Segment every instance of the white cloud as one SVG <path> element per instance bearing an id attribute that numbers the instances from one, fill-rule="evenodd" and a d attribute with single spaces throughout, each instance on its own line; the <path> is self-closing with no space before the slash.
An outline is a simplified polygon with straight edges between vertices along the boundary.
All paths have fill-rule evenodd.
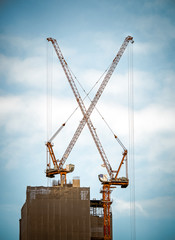
<path id="1" fill-rule="evenodd" d="M 31 88 L 32 91 L 46 91 L 46 69 L 47 67 L 44 59 L 40 57 L 30 57 L 23 59 L 18 58 L 14 57 L 7 57 L 3 55 L 0 55 L 0 60 L 1 64 L 0 69 L 0 73 L 3 77 L 2 81 L 6 80 L 9 85 L 13 84 L 17 84 L 19 88 L 24 87 Z M 63 78 L 65 83 L 66 82 L 63 71 L 61 70 L 60 66 L 56 66 L 52 69 L 56 69 L 56 71 L 51 70 L 48 75 L 50 82 L 52 78 L 52 84 L 56 90 L 64 88 L 64 84 L 60 84 L 58 83 L 63 82 L 62 80 Z M 49 70 L 53 67 L 49 66 Z"/>
<path id="2" fill-rule="evenodd" d="M 2 43 L 4 49 L 6 49 L 10 50 L 9 53 L 11 53 L 13 55 L 15 54 L 16 56 L 27 57 L 35 56 L 44 58 L 46 57 L 47 41 L 45 38 L 37 38 L 32 36 L 30 39 L 30 37 L 26 38 L 21 37 L 18 35 L 6 35 L 0 34 L 0 40 Z M 12 50 L 14 51 L 11 51 Z"/>
<path id="3" fill-rule="evenodd" d="M 10 37 L 2 35 L 0 37 L 0 41 L 6 42 L 5 46 L 9 46 L 17 51 L 18 54 L 7 55 L 3 53 L 0 54 L 0 69 L 1 81 L 5 81 L 9 84 L 18 84 L 19 88 L 24 86 L 29 88 L 33 91 L 46 91 L 46 80 L 52 81 L 52 85 L 55 90 L 65 90 L 65 83 L 68 83 L 62 68 L 59 63 L 56 55 L 52 45 L 43 41 L 43 39 L 26 39 L 18 37 Z M 70 48 L 64 47 L 62 52 L 70 56 L 75 54 L 75 50 Z M 46 45 L 48 44 L 48 50 L 47 52 Z"/>
<path id="4" fill-rule="evenodd" d="M 148 136 L 160 133 L 167 132 L 171 133 L 175 131 L 174 121 L 175 113 L 172 107 L 168 109 L 160 105 L 155 105 L 153 104 L 141 110 L 135 112 L 135 132 L 136 140 L 139 136 L 139 140 L 148 139 Z"/>
<path id="5" fill-rule="evenodd" d="M 29 133 L 31 128 L 35 129 L 43 129 L 45 125 L 45 117 L 43 120 L 43 116 L 45 115 L 45 106 L 46 101 L 44 96 L 28 95 L 24 95 L 20 96 L 12 96 L 6 97 L 8 96 L 2 97 L 0 98 L 1 112 L 1 126 L 5 128 L 8 134 L 15 133 L 13 132 L 24 133 Z"/>
<path id="6" fill-rule="evenodd" d="M 113 204 L 113 210 L 117 212 L 116 216 L 129 216 L 129 215 L 134 213 L 135 210 L 136 219 L 141 216 L 145 218 L 159 219 L 172 218 L 174 217 L 175 211 L 175 205 L 174 198 L 169 196 L 164 196 L 166 197 L 158 197 L 156 198 L 139 201 L 134 202 L 130 202 L 120 199 L 114 199 Z"/>
<path id="7" fill-rule="evenodd" d="M 129 202 L 121 199 L 113 198 L 113 204 L 112 206 L 113 210 L 117 212 L 116 216 L 122 215 L 123 216 L 129 216 L 129 215 L 134 213 L 134 211 L 136 215 L 141 215 L 145 217 L 149 215 L 147 213 L 144 209 L 141 203 L 137 202 Z"/>
<path id="8" fill-rule="evenodd" d="M 133 49 L 134 57 L 136 53 L 137 57 L 139 55 L 143 57 L 146 55 L 149 55 L 158 51 L 159 51 L 160 48 L 159 47 L 157 44 L 148 42 L 137 42 L 134 46 L 133 44 L 134 50 Z"/>
<path id="9" fill-rule="evenodd" d="M 21 96 L 8 96 L 0 97 L 1 114 L 0 119 L 0 125 L 2 132 L 2 138 L 5 138 L 3 142 L 4 142 L 3 147 L 1 150 L 1 156 L 2 166 L 5 166 L 6 170 L 9 170 L 27 166 L 27 159 L 32 153 L 37 152 L 38 145 L 43 144 L 44 147 L 46 126 L 45 111 L 45 103 L 46 101 L 44 96 L 28 95 L 23 95 Z M 31 164 L 33 161 L 31 159 Z"/>

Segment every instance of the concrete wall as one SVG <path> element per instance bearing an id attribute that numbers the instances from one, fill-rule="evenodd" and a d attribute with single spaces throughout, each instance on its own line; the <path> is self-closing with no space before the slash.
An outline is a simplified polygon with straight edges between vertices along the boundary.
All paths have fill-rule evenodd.
<path id="1" fill-rule="evenodd" d="M 103 223 L 103 203 L 99 200 L 90 200 L 90 188 L 86 188 L 74 187 L 80 185 L 76 183 L 74 186 L 71 184 L 64 185 L 63 187 L 59 186 L 47 187 L 27 187 L 26 197 L 26 201 L 21 210 L 20 231 L 20 240 L 89 240 L 104 240 Z M 111 233 L 112 231 L 112 212 L 111 214 Z"/>
<path id="2" fill-rule="evenodd" d="M 90 189 L 86 188 L 70 187 L 65 186 L 63 187 L 27 187 L 27 197 L 26 202 L 23 207 L 21 211 L 21 240 L 59 240 L 90 240 Z"/>

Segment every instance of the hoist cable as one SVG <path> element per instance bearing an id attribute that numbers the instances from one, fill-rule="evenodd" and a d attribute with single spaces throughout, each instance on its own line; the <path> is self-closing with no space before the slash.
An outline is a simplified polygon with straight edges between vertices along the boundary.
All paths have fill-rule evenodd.
<path id="1" fill-rule="evenodd" d="M 136 227 L 135 210 L 135 167 L 134 150 L 134 84 L 133 80 L 134 82 L 133 73 L 133 45 L 131 48 L 132 53 L 131 54 L 131 67 L 132 73 L 131 71 L 132 87 L 132 127 L 133 125 L 132 130 L 132 146 L 133 162 L 133 195 L 134 211 L 134 231 L 133 236 L 134 234 L 134 239 L 136 239 Z"/>
<path id="2" fill-rule="evenodd" d="M 52 131 L 52 89 L 53 73 L 53 50 L 51 50 L 51 63 L 49 66 L 49 53 L 50 55 L 48 48 L 47 51 L 47 141 Z"/>
<path id="3" fill-rule="evenodd" d="M 132 68 L 131 63 L 132 65 L 131 47 L 129 50 L 129 139 L 130 155 L 129 153 L 130 159 L 130 176 L 131 180 L 130 197 L 130 209 L 131 227 L 131 239 L 134 240 L 135 238 L 134 230 L 135 220 L 135 208 L 134 189 L 134 171 L 133 152 L 133 112 L 132 114 L 133 108 L 133 98 L 132 93 L 133 95 L 132 86 Z"/>
<path id="4" fill-rule="evenodd" d="M 46 41 L 46 138 L 48 141 L 48 45 Z M 49 158 L 47 146 L 46 148 L 46 166 L 48 166 Z M 47 187 L 48 185 L 48 178 L 47 180 Z"/>
<path id="5" fill-rule="evenodd" d="M 48 95 L 49 97 L 48 92 L 48 88 L 49 90 L 48 86 L 49 82 L 48 71 L 49 73 L 48 66 L 48 45 L 46 41 L 46 53 L 47 51 L 46 58 L 46 104 L 47 108 L 45 109 L 47 109 L 46 114 L 46 124 L 47 132 L 46 130 L 47 135 L 46 139 L 48 140 Z"/>
<path id="6" fill-rule="evenodd" d="M 134 97 L 133 78 L 133 47 L 132 45 L 129 49 L 128 47 L 128 104 L 129 132 L 129 152 L 130 172 L 130 214 L 131 234 L 131 240 L 135 240 L 136 239 L 136 235 L 135 216 L 135 171 L 134 152 Z"/>
<path id="7" fill-rule="evenodd" d="M 52 132 L 52 91 L 53 73 L 53 49 L 51 49 L 51 63 L 49 66 L 49 60 L 50 54 L 48 46 L 48 42 L 46 46 L 47 48 L 47 53 L 46 60 L 47 68 L 46 66 L 47 71 L 46 76 L 46 86 L 47 106 L 46 120 L 47 130 L 47 142 Z M 51 157 L 47 148 L 46 149 L 46 156 L 47 154 L 46 161 L 47 161 L 46 166 L 51 165 Z M 47 183 L 49 183 L 48 181 Z"/>

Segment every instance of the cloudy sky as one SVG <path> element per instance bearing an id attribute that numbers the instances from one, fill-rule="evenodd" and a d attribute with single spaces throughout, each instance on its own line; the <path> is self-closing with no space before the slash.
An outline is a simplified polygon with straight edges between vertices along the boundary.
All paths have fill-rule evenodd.
<path id="1" fill-rule="evenodd" d="M 135 151 L 134 164 L 130 161 L 129 174 L 130 179 L 134 179 L 133 175 L 135 172 L 135 222 L 130 209 L 133 204 L 134 182 L 126 189 L 117 188 L 112 193 L 113 205 L 113 238 L 123 240 L 134 239 L 134 230 L 138 239 L 147 240 L 164 239 L 171 240 L 175 239 L 175 164 L 174 160 L 175 156 L 174 146 L 175 140 L 174 108 L 175 72 L 175 42 L 175 4 L 173 0 L 132 1 L 110 0 L 76 0 L 72 1 L 64 0 L 41 1 L 4 0 L 0 2 L 0 128 L 1 132 L 0 145 L 0 184 L 1 188 L 0 203 L 0 235 L 3 240 L 19 239 L 19 226 L 20 210 L 26 199 L 26 186 L 49 186 L 50 182 L 45 178 L 46 158 L 45 143 L 47 139 L 47 103 L 46 99 L 47 85 L 47 80 L 52 80 L 52 119 L 49 130 L 53 133 L 65 122 L 77 105 L 75 99 L 51 45 L 47 43 L 46 38 L 51 37 L 56 38 L 65 57 L 73 72 L 84 88 L 88 92 L 111 63 L 126 36 L 131 35 L 135 42 L 133 46 L 134 72 L 134 113 L 135 123 L 134 130 L 135 142 L 134 147 Z M 128 109 L 128 48 L 123 56 L 97 105 L 98 109 L 114 132 L 118 135 L 128 150 L 129 148 Z M 100 184 L 97 177 L 99 173 L 106 173 L 105 169 L 101 167 L 102 162 L 87 127 L 86 126 L 69 157 L 67 163 L 75 163 L 75 171 L 68 177 L 71 181 L 73 176 L 80 176 L 81 186 L 91 187 L 91 198 L 101 198 L 100 192 Z M 122 150 L 95 109 L 91 117 L 112 166 L 116 169 L 122 156 Z M 77 110 L 56 139 L 54 148 L 57 158 L 61 158 L 82 116 L 81 111 Z M 92 99 L 99 85 L 98 84 L 90 95 Z M 85 104 L 90 105 L 88 99 Z M 84 92 L 80 89 L 82 96 Z"/>

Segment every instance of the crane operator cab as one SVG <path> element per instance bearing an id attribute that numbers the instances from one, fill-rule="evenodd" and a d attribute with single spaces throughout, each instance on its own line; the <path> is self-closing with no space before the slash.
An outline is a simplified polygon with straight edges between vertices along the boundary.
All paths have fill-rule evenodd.
<path id="1" fill-rule="evenodd" d="M 121 185 L 121 188 L 126 188 L 129 184 L 129 179 L 125 177 L 116 178 L 108 179 L 106 174 L 99 174 L 98 177 L 100 181 L 102 184 L 117 185 Z"/>
<path id="2" fill-rule="evenodd" d="M 62 169 L 57 169 L 56 167 L 52 168 L 47 168 L 46 171 L 46 177 L 52 178 L 55 177 L 56 174 L 66 173 L 64 174 L 70 173 L 74 171 L 75 165 L 71 164 L 66 165 L 66 168 Z"/>

